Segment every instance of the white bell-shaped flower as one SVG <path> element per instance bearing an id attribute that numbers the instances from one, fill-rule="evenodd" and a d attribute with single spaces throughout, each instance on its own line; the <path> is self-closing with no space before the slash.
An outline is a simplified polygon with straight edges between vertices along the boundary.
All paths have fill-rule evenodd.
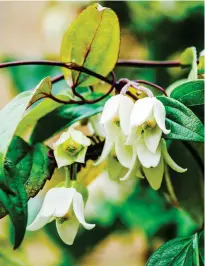
<path id="1" fill-rule="evenodd" d="M 131 166 L 128 172 L 127 173 L 121 180 L 125 180 L 129 179 L 130 173 L 134 171 L 133 170 L 142 166 L 142 169 L 151 187 L 156 190 L 160 188 L 162 181 L 164 173 L 164 165 L 165 163 L 171 167 L 171 168 L 177 172 L 182 173 L 186 171 L 188 169 L 185 169 L 177 165 L 170 156 L 167 150 L 166 143 L 164 139 L 161 139 L 161 140 L 157 148 L 155 153 L 150 152 L 145 143 L 142 136 L 141 136 L 136 143 L 136 145 L 134 149 L 132 161 Z"/>
<path id="2" fill-rule="evenodd" d="M 113 148 L 114 147 L 116 154 L 117 158 L 121 164 L 125 167 L 129 168 L 132 155 L 132 147 L 125 144 L 128 134 L 130 117 L 134 103 L 129 97 L 120 94 L 110 98 L 105 104 L 102 114 L 100 122 L 104 127 L 106 136 L 104 147 L 100 158 L 96 164 L 98 164 L 105 160 Z"/>
<path id="3" fill-rule="evenodd" d="M 169 134 L 170 130 L 166 129 L 165 122 L 166 113 L 164 105 L 160 101 L 154 97 L 148 97 L 141 99 L 137 100 L 132 111 L 130 118 L 130 124 L 129 135 L 127 140 L 127 144 L 134 144 L 137 138 L 143 133 L 144 142 L 149 150 L 153 153 L 155 153 L 161 138 L 162 132 L 165 134 Z"/>
<path id="4" fill-rule="evenodd" d="M 85 155 L 88 147 L 91 143 L 90 139 L 88 138 L 81 132 L 72 128 L 70 128 L 65 132 L 63 133 L 57 141 L 57 142 L 53 144 L 54 150 L 54 154 L 58 167 L 59 168 L 63 166 L 71 165 L 71 164 L 75 162 L 84 163 Z"/>
<path id="5" fill-rule="evenodd" d="M 93 229 L 96 225 L 86 223 L 84 215 L 84 201 L 82 196 L 76 189 L 72 187 L 68 188 L 64 187 L 57 187 L 49 190 L 46 195 L 42 206 L 38 214 L 33 222 L 28 226 L 27 225 L 27 230 L 32 231 L 38 230 L 44 226 L 51 221 L 56 220 L 56 225 L 58 233 L 60 237 L 66 244 L 71 245 L 73 244 L 75 238 L 80 224 L 86 229 L 89 230 Z"/>

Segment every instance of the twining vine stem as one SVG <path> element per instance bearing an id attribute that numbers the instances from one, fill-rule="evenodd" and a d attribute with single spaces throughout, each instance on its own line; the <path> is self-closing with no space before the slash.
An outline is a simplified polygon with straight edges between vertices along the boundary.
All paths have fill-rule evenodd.
<path id="1" fill-rule="evenodd" d="M 93 100 L 87 100 L 80 94 L 75 90 L 75 85 L 71 88 L 74 95 L 81 99 L 81 101 L 72 100 L 68 101 L 64 101 L 55 97 L 51 93 L 44 96 L 50 98 L 58 102 L 66 104 L 70 103 L 73 104 L 81 104 L 86 103 L 91 104 L 100 101 L 106 97 L 112 92 L 115 87 L 118 92 L 120 90 L 119 86 L 116 82 L 116 78 L 114 72 L 112 72 L 112 81 L 109 79 L 87 68 L 78 65 L 74 63 L 68 63 L 55 61 L 45 60 L 26 60 L 24 61 L 17 61 L 2 63 L 0 63 L 0 69 L 9 67 L 29 65 L 44 65 L 57 66 L 66 68 L 70 70 L 74 70 L 85 73 L 94 77 L 111 85 L 111 86 L 107 93 L 101 97 L 97 99 Z M 145 68 L 156 67 L 154 68 L 165 67 L 187 67 L 190 65 L 183 65 L 178 61 L 153 61 L 131 60 L 119 60 L 116 64 L 116 66 L 136 67 Z M 148 85 L 153 87 L 161 91 L 166 95 L 165 90 L 158 85 L 144 80 L 136 80 L 136 82 Z M 65 78 L 63 75 L 58 75 L 51 80 L 53 84 Z"/>

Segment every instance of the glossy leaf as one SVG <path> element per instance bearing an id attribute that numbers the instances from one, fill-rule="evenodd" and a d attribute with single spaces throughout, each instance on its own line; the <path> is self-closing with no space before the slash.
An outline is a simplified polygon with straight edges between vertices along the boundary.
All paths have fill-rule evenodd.
<path id="1" fill-rule="evenodd" d="M 176 238 L 167 242 L 158 249 L 150 258 L 147 263 L 147 266 L 177 266 L 181 265 L 188 266 L 199 266 L 200 261 L 199 252 L 198 234 L 197 233 L 190 237 L 184 237 Z"/>
<path id="2" fill-rule="evenodd" d="M 199 252 L 201 260 L 203 263 L 204 265 L 204 231 L 202 231 L 199 235 Z"/>
<path id="3" fill-rule="evenodd" d="M 49 159 L 48 154 L 49 148 L 42 144 L 37 144 L 32 147 L 19 137 L 15 137 L 10 147 L 8 152 L 7 157 L 11 160 L 20 176 L 26 190 L 28 198 L 35 196 L 43 186 L 47 179 L 50 179 L 56 165 L 55 160 Z"/>
<path id="4" fill-rule="evenodd" d="M 191 70 L 188 77 L 189 80 L 196 80 L 197 78 L 197 55 L 196 48 L 194 47 L 188 47 L 190 48 L 186 48 L 184 52 L 182 54 L 180 59 L 180 63 L 183 65 L 190 65 L 191 69 Z"/>
<path id="5" fill-rule="evenodd" d="M 187 107 L 183 104 L 176 100 L 168 97 L 158 96 L 160 97 L 156 97 L 164 104 L 166 111 L 166 124 L 167 128 L 171 130 L 171 133 L 166 137 L 169 139 L 176 139 L 190 141 L 203 142 L 204 140 L 204 128 L 202 123 L 194 113 Z"/>
<path id="6" fill-rule="evenodd" d="M 39 100 L 44 98 L 51 93 L 52 87 L 51 81 L 50 77 L 45 77 L 47 78 L 42 79 L 40 83 L 38 84 L 33 93 L 33 96 L 31 100 L 29 101 L 28 106 L 30 106 Z"/>
<path id="7" fill-rule="evenodd" d="M 87 118 L 98 113 L 102 111 L 103 107 L 104 101 L 94 104 L 72 105 L 65 105 L 58 108 L 53 111 L 40 119 L 31 135 L 30 139 L 30 143 L 34 144 L 35 143 L 42 142 L 69 126 L 82 119 Z"/>
<path id="8" fill-rule="evenodd" d="M 116 14 L 110 8 L 104 8 L 98 4 L 93 4 L 84 10 L 72 24 L 66 32 L 63 38 L 61 46 L 61 61 L 66 62 L 72 62 L 85 67 L 98 73 L 106 77 L 108 74 L 114 67 L 118 57 L 120 37 L 119 24 Z M 95 84 L 98 80 L 92 76 L 72 70 L 63 69 L 66 81 L 71 78 L 74 85 L 86 86 Z"/>
<path id="9" fill-rule="evenodd" d="M 18 177 L 24 185 L 24 189 L 26 194 L 26 202 L 30 197 L 34 197 L 44 185 L 46 181 L 51 177 L 56 166 L 55 160 L 49 159 L 48 154 L 49 148 L 44 145 L 40 144 L 35 145 L 34 147 L 30 147 L 25 141 L 18 137 L 15 137 L 12 142 L 11 146 L 9 148 L 7 155 L 8 160 L 12 163 L 14 169 Z M 0 218 L 6 215 L 5 209 L 1 205 L 0 212 Z"/>
<path id="10" fill-rule="evenodd" d="M 28 110 L 19 124 L 16 131 L 16 135 L 23 137 L 28 134 L 28 129 L 34 128 L 38 120 L 49 113 L 50 112 L 63 105 L 64 104 L 56 102 L 51 99 L 47 98 L 37 104 Z M 60 99 L 69 101 L 71 97 L 71 95 L 69 92 L 68 87 L 67 90 L 64 91 L 56 95 L 55 96 Z"/>
<path id="11" fill-rule="evenodd" d="M 14 193 L 15 194 L 8 194 L 4 191 L 0 189 L 0 193 L 1 203 L 6 210 L 8 212 L 14 227 L 15 234 L 14 239 L 14 249 L 16 249 L 21 243 L 24 237 L 27 223 L 27 215 L 28 217 L 27 208 L 27 195 L 24 189 L 24 187 L 20 176 L 16 170 L 12 162 L 6 159 L 5 164 L 5 174 L 9 183 L 9 187 L 11 188 Z"/>
<path id="12" fill-rule="evenodd" d="M 185 105 L 189 107 L 195 106 L 198 105 L 203 105 L 204 103 L 204 80 L 195 80 L 193 81 L 188 81 L 176 87 L 172 92 L 170 96 L 170 97 L 175 99 L 181 102 Z"/>

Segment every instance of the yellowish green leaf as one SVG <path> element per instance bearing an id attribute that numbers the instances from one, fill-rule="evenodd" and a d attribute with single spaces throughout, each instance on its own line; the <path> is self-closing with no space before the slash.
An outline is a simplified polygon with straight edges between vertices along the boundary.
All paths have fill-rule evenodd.
<path id="1" fill-rule="evenodd" d="M 104 8 L 98 4 L 93 4 L 83 11 L 67 30 L 63 38 L 61 46 L 61 60 L 64 62 L 72 62 L 96 72 L 106 77 L 114 67 L 118 58 L 120 38 L 120 32 L 118 19 L 114 11 L 108 8 Z M 66 80 L 71 79 L 74 86 L 86 86 L 96 84 L 97 79 L 87 74 L 72 70 L 64 69 L 63 70 Z"/>

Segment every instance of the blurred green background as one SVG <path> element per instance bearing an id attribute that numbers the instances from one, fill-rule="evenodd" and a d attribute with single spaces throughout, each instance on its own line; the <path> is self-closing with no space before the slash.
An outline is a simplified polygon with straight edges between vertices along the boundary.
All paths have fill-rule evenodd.
<path id="1" fill-rule="evenodd" d="M 74 245 L 70 247 L 63 244 L 56 233 L 55 224 L 51 223 L 40 231 L 27 233 L 24 241 L 19 250 L 13 251 L 7 235 L 12 236 L 12 229 L 8 217 L 0 221 L 0 265 L 10 266 L 15 265 L 31 266 L 35 265 L 46 266 L 67 266 L 72 265 L 87 266 L 110 266 L 114 265 L 123 266 L 144 266 L 150 254 L 165 241 L 178 236 L 185 236 L 194 233 L 198 228 L 189 215 L 169 205 L 161 193 L 154 191 L 144 182 L 121 184 L 110 181 L 104 173 L 89 186 L 90 196 L 86 211 L 87 220 L 97 223 L 96 229 L 89 231 L 80 231 Z M 101 5 L 113 8 L 119 17 L 121 29 L 121 45 L 119 58 L 124 59 L 130 59 L 171 60 L 178 59 L 181 52 L 188 46 L 196 46 L 198 52 L 202 51 L 204 44 L 204 1 L 101 1 Z M 89 1 L 79 2 L 43 1 L 12 2 L 0 1 L 0 61 L 5 61 L 29 59 L 48 59 L 59 60 L 59 51 L 63 34 L 75 17 L 90 3 Z M 59 68 L 44 66 L 25 66 L 23 67 L 5 69 L 0 71 L 1 94 L 0 101 L 1 109 L 13 97 L 20 92 L 35 87 L 42 78 L 48 75 L 53 76 L 62 72 Z M 170 69 L 155 69 L 119 68 L 115 70 L 118 78 L 143 79 L 156 83 L 165 88 L 175 81 L 186 76 L 187 72 L 176 68 Z M 53 178 L 38 195 L 35 199 L 29 201 L 29 205 L 33 211 L 28 219 L 32 220 L 39 208 L 47 189 L 62 180 L 62 173 L 56 172 Z M 63 80 L 55 85 L 55 90 L 66 86 Z M 93 173 L 96 177 L 101 170 L 97 169 Z M 86 168 L 80 175 L 86 174 Z M 88 167 L 92 167 L 91 162 Z"/>

